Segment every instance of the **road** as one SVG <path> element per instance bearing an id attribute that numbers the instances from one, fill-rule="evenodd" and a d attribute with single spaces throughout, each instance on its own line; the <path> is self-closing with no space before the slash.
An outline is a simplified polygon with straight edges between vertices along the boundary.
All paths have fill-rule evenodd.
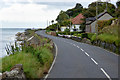
<path id="1" fill-rule="evenodd" d="M 94 78 L 96 80 L 96 78 L 100 78 L 100 80 L 102 79 L 109 80 L 118 80 L 118 55 L 114 54 L 115 53 L 110 52 L 98 47 L 90 45 L 83 43 L 77 42 L 70 39 L 60 38 L 62 37 L 57 37 L 45 34 L 45 32 L 43 31 L 37 31 L 36 33 L 43 36 L 50 38 L 54 41 L 57 46 L 58 50 L 58 54 L 56 59 L 55 64 L 50 73 L 48 77 L 49 78 L 87 78 L 85 79 Z"/>

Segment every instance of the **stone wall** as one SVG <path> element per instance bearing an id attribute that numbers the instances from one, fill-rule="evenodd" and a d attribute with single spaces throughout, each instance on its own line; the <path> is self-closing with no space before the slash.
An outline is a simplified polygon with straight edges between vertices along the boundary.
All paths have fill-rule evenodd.
<path id="1" fill-rule="evenodd" d="M 113 52 L 118 53 L 120 52 L 120 47 L 115 45 L 115 43 L 110 43 L 104 42 L 100 40 L 99 40 L 92 42 L 92 44 L 103 48 L 109 50 Z"/>

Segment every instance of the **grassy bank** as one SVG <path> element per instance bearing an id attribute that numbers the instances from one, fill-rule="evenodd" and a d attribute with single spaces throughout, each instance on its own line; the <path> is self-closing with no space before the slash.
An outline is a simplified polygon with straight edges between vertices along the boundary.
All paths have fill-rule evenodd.
<path id="1" fill-rule="evenodd" d="M 16 64 L 23 64 L 24 71 L 27 76 L 27 77 L 32 78 L 38 78 L 36 77 L 41 76 L 42 72 L 42 67 L 40 66 L 42 66 L 38 60 L 37 57 L 36 57 L 33 55 L 29 53 L 19 52 L 21 53 L 17 53 L 14 55 L 8 56 L 3 58 L 2 61 L 2 72 L 6 71 L 10 71 L 11 67 L 12 67 Z"/>
<path id="2" fill-rule="evenodd" d="M 11 56 L 7 56 L 3 58 L 2 59 L 2 68 L 0 72 L 10 71 L 10 70 L 14 65 L 19 64 L 23 64 L 24 71 L 27 78 L 32 78 L 30 79 L 37 78 L 41 78 L 45 75 L 44 72 L 47 72 L 49 69 L 52 63 L 53 59 L 53 55 L 52 51 L 53 47 L 50 46 L 50 42 L 51 40 L 40 36 L 36 34 L 34 30 L 29 30 L 27 36 L 34 36 L 34 38 L 30 41 L 25 41 L 25 42 L 22 46 L 22 51 L 17 51 L 13 54 L 9 55 Z"/>

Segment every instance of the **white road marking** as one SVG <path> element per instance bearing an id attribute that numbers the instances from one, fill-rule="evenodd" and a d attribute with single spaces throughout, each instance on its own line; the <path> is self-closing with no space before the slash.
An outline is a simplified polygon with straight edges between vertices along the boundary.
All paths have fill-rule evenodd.
<path id="1" fill-rule="evenodd" d="M 92 57 L 91 59 L 97 66 L 98 64 Z"/>
<path id="2" fill-rule="evenodd" d="M 79 48 L 79 46 L 76 47 Z"/>
<path id="3" fill-rule="evenodd" d="M 90 57 L 90 55 L 81 48 L 78 46 L 77 46 L 74 44 L 70 42 L 64 41 L 65 42 L 77 47 L 78 48 L 79 48 L 83 51 L 84 51 L 87 56 Z M 108 74 L 107 74 L 103 68 L 100 68 L 101 70 L 106 76 L 109 80 L 112 80 Z M 99 64 L 94 60 L 96 59 L 91 58 L 92 61 L 97 65 Z M 47 76 L 50 74 L 46 75 L 47 77 L 45 78 L 49 77 Z M 85 43 L 80 43 L 83 44 Z M 78 43 L 78 42 L 77 41 L 77 43 Z M 98 48 L 99 48 L 99 47 L 98 46 Z M 107 50 L 106 49 L 106 51 L 107 51 Z"/>
<path id="4" fill-rule="evenodd" d="M 44 80 L 46 80 L 48 77 L 55 63 L 58 52 L 58 49 L 56 44 L 54 42 L 56 49 L 56 54 L 53 62 L 48 72 L 48 73 L 44 78 Z"/>
<path id="5" fill-rule="evenodd" d="M 86 52 L 84 53 L 88 56 L 90 55 Z"/>
<path id="6" fill-rule="evenodd" d="M 106 76 L 109 80 L 112 80 L 108 74 L 107 74 L 103 68 L 100 68 L 102 71 Z"/>
<path id="7" fill-rule="evenodd" d="M 80 49 L 83 51 L 84 51 L 82 48 Z"/>
<path id="8" fill-rule="evenodd" d="M 30 41 L 34 36 L 31 36 L 33 37 L 31 37 L 26 41 Z"/>
<path id="9" fill-rule="evenodd" d="M 74 43 L 73 46 L 76 46 Z"/>

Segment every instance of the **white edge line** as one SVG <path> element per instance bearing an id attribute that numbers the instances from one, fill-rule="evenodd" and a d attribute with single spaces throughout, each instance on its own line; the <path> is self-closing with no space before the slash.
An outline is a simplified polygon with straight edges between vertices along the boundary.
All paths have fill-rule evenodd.
<path id="1" fill-rule="evenodd" d="M 55 63 L 58 52 L 58 49 L 56 44 L 54 42 L 54 44 L 56 48 L 56 53 L 54 54 L 56 54 L 53 62 L 52 63 L 52 64 L 48 72 L 48 73 L 44 78 L 44 80 L 46 80 L 48 78 L 49 74 L 51 71 Z"/>
<path id="2" fill-rule="evenodd" d="M 31 36 L 33 37 L 31 37 L 26 41 L 30 41 L 34 36 Z"/>
<path id="3" fill-rule="evenodd" d="M 106 76 L 109 80 L 112 80 L 108 74 L 107 74 L 103 68 L 100 68 L 102 71 Z"/>
<path id="4" fill-rule="evenodd" d="M 97 66 L 98 64 L 92 57 L 91 59 Z"/>

